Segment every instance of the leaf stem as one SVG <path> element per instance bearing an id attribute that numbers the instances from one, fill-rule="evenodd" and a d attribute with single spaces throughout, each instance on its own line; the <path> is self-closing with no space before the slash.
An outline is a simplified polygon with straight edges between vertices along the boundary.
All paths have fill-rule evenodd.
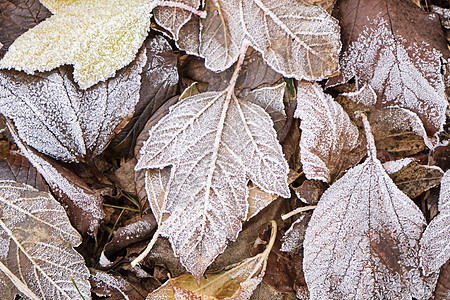
<path id="1" fill-rule="evenodd" d="M 235 85 L 246 54 L 247 50 L 250 45 L 250 41 L 246 39 L 244 39 L 241 48 L 236 66 L 232 76 L 230 80 L 229 86 L 227 88 L 227 96 L 226 98 L 228 102 L 231 98 L 231 97 L 234 92 Z"/>
<path id="2" fill-rule="evenodd" d="M 33 293 L 26 284 L 25 284 L 14 274 L 10 271 L 8 267 L 6 267 L 0 260 L 0 271 L 2 271 L 11 281 L 23 296 L 29 297 L 31 299 L 35 300 L 39 300 L 40 298 Z"/>
<path id="3" fill-rule="evenodd" d="M 159 227 L 154 234 L 151 240 L 144 251 L 136 258 L 131 262 L 131 265 L 134 267 L 142 261 L 149 253 L 153 247 L 156 242 L 156 241 L 160 234 L 160 228 L 162 227 Z"/>
<path id="4" fill-rule="evenodd" d="M 156 6 L 161 6 L 179 8 L 185 10 L 192 13 L 193 14 L 198 16 L 201 18 L 206 18 L 207 12 L 205 11 L 198 10 L 186 4 L 173 1 L 167 1 L 161 0 L 159 1 L 155 1 Z"/>
<path id="5" fill-rule="evenodd" d="M 299 213 L 304 212 L 306 211 L 315 209 L 318 206 L 316 205 L 311 205 L 313 206 L 300 207 L 286 214 L 284 214 L 281 216 L 282 220 L 285 220 Z"/>

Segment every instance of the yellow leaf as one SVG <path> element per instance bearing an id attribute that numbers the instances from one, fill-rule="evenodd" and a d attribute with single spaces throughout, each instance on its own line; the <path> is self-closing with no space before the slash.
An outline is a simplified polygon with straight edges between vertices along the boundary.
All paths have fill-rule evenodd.
<path id="1" fill-rule="evenodd" d="M 0 62 L 0 68 L 14 69 L 32 74 L 36 71 L 49 71 L 62 65 L 69 64 L 74 65 L 74 78 L 83 90 L 99 82 L 114 76 L 117 70 L 129 64 L 134 58 L 148 33 L 150 22 L 150 13 L 154 6 L 153 1 L 146 0 L 43 0 L 41 2 L 55 14 L 16 39 Z"/>
<path id="2" fill-rule="evenodd" d="M 264 252 L 244 260 L 222 272 L 215 274 L 207 274 L 201 278 L 200 286 L 191 274 L 186 274 L 169 280 L 159 288 L 147 296 L 146 300 L 170 300 L 174 299 L 205 300 L 237 300 L 235 299 L 245 300 L 250 298 L 254 290 L 261 281 L 264 275 L 268 256 L 275 241 L 276 233 L 277 229 L 276 222 L 272 220 L 272 231 L 269 243 Z"/>

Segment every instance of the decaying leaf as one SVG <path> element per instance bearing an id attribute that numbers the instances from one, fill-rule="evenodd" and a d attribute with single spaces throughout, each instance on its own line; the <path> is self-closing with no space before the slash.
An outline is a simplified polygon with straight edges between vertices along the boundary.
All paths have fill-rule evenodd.
<path id="1" fill-rule="evenodd" d="M 41 4 L 39 0 L 13 1 L 1 0 L 0 3 L 0 59 L 2 58 L 15 39 L 29 29 L 35 26 L 40 22 L 51 15 L 49 11 Z"/>
<path id="2" fill-rule="evenodd" d="M 50 194 L 38 191 L 29 186 L 9 181 L 0 181 L 0 283 L 0 293 L 4 299 L 14 299 L 16 294 L 20 294 L 23 298 L 36 300 L 41 299 L 82 299 L 82 294 L 85 299 L 90 299 L 89 271 L 84 264 L 83 257 L 72 248 L 81 244 L 81 238 L 77 231 L 71 226 L 64 210 L 56 200 L 52 198 Z"/>
<path id="3" fill-rule="evenodd" d="M 198 279 L 215 257 L 225 249 L 228 240 L 235 240 L 241 228 L 241 222 L 246 219 L 248 207 L 247 198 L 248 193 L 247 184 L 250 180 L 264 191 L 286 197 L 290 195 L 287 183 L 288 166 L 285 161 L 273 127 L 273 123 L 268 114 L 260 107 L 233 97 L 229 99 L 226 90 L 221 92 L 211 92 L 200 94 L 183 99 L 172 107 L 168 115 L 162 118 L 149 132 L 149 138 L 141 149 L 141 155 L 135 170 L 172 166 L 170 177 L 162 212 L 168 214 L 159 229 L 162 235 L 168 237 L 176 255 L 180 256 L 182 264 Z"/>
<path id="4" fill-rule="evenodd" d="M 418 256 L 419 248 L 419 240 L 426 224 L 423 215 L 416 205 L 403 193 L 395 185 L 386 173 L 376 155 L 376 148 L 367 118 L 363 117 L 366 129 L 368 156 L 365 162 L 351 169 L 328 189 L 324 192 L 314 212 L 307 228 L 304 243 L 304 261 L 303 265 L 311 299 L 357 299 L 361 298 L 380 299 L 392 299 L 429 298 L 434 287 L 436 276 L 425 282 L 421 275 Z"/>
<path id="5" fill-rule="evenodd" d="M 13 120 L 20 138 L 27 144 L 40 152 L 60 160 L 72 162 L 88 159 L 102 152 L 114 135 L 116 130 L 121 129 L 129 117 L 133 114 L 135 105 L 139 100 L 139 92 L 142 68 L 147 60 L 143 49 L 131 65 L 119 71 L 116 77 L 96 85 L 85 91 L 80 89 L 71 78 L 70 68 L 62 67 L 53 71 L 36 75 L 27 75 L 20 72 L 0 70 L 0 113 Z"/>
<path id="6" fill-rule="evenodd" d="M 339 2 L 338 17 L 342 27 L 343 53 L 340 61 L 341 73 L 331 84 L 346 82 L 354 76 L 359 87 L 368 82 L 378 95 L 376 107 L 396 106 L 409 110 L 417 114 L 423 123 L 427 133 L 432 136 L 442 131 L 445 120 L 445 113 L 448 103 L 445 97 L 442 59 L 446 59 L 449 55 L 445 39 L 437 16 L 423 11 L 410 1 L 391 0 L 387 1 L 359 0 L 347 0 Z"/>
<path id="7" fill-rule="evenodd" d="M 325 10 L 316 6 L 307 6 L 295 1 L 281 0 L 251 0 L 247 1 L 209 0 L 205 2 L 206 18 L 200 20 L 201 25 L 198 37 L 184 38 L 176 44 L 180 47 L 190 53 L 206 58 L 205 66 L 213 71 L 222 71 L 230 67 L 237 59 L 245 38 L 250 40 L 252 47 L 261 53 L 268 64 L 276 71 L 287 77 L 294 77 L 298 79 L 314 80 L 328 77 L 335 73 L 337 68 L 338 54 L 341 46 L 339 38 L 339 25 Z M 199 18 L 194 18 L 185 25 L 190 28 L 198 26 Z"/>
<path id="8" fill-rule="evenodd" d="M 48 192 L 49 188 L 42 177 L 39 173 L 27 159 L 23 156 L 19 154 L 15 154 L 11 153 L 7 156 L 3 156 L 0 152 L 0 180 L 9 180 L 29 185 L 41 191 Z"/>
<path id="9" fill-rule="evenodd" d="M 45 156 L 24 144 L 17 135 L 17 133 L 13 127 L 9 126 L 10 131 L 15 141 L 22 153 L 33 165 L 44 178 L 59 199 L 68 209 L 67 213 L 72 224 L 82 233 L 87 233 L 96 239 L 101 220 L 106 216 L 103 210 L 103 198 L 95 192 L 81 179 L 74 173 L 61 165 L 57 162 Z"/>
<path id="10" fill-rule="evenodd" d="M 145 297 L 139 294 L 126 280 L 119 276 L 115 276 L 101 271 L 95 270 L 91 270 L 91 274 L 90 281 L 92 285 L 92 292 L 101 297 L 108 297 L 112 300 L 138 300 L 145 299 Z"/>
<path id="11" fill-rule="evenodd" d="M 303 171 L 308 179 L 320 180 L 330 183 L 343 171 L 359 162 L 364 155 L 363 144 L 360 137 L 358 129 L 350 120 L 349 116 L 337 102 L 335 102 L 331 96 L 324 93 L 322 89 L 317 83 L 299 82 L 297 92 L 297 107 L 294 116 L 301 119 L 301 123 L 300 128 L 302 131 L 300 142 L 300 154 Z"/>
<path id="12" fill-rule="evenodd" d="M 135 57 L 146 37 L 150 24 L 150 14 L 154 6 L 154 1 L 132 0 L 102 0 L 66 1 L 42 0 L 42 2 L 54 15 L 16 39 L 0 62 L 0 68 L 14 69 L 32 74 L 37 71 L 49 71 L 66 64 L 72 64 L 74 68 L 73 76 L 75 80 L 82 89 L 86 89 L 99 82 L 114 76 L 115 72 L 129 64 Z"/>
<path id="13" fill-rule="evenodd" d="M 439 270 L 450 258 L 450 234 L 449 236 L 450 228 L 450 171 L 447 171 L 442 178 L 441 183 L 441 188 L 438 207 L 439 214 L 433 218 L 433 219 L 427 227 L 420 241 L 420 251 L 419 253 L 421 264 L 424 270 L 425 276 L 433 272 L 439 272 Z"/>
<path id="14" fill-rule="evenodd" d="M 166 299 L 166 300 L 177 299 L 211 299 L 248 300 L 251 296 L 254 290 L 260 283 L 264 275 L 269 254 L 275 241 L 276 233 L 276 223 L 272 220 L 272 231 L 271 238 L 264 252 L 260 253 L 255 256 L 244 260 L 233 266 L 229 266 L 227 270 L 217 274 L 208 274 L 202 278 L 199 285 L 195 278 L 189 274 L 183 275 L 177 278 L 169 280 L 157 290 L 148 295 L 147 300 Z"/>
<path id="15" fill-rule="evenodd" d="M 444 173 L 439 167 L 422 165 L 417 162 L 411 162 L 400 170 L 396 172 L 390 173 L 389 175 L 398 188 L 403 192 L 410 198 L 415 198 L 424 192 L 436 186 L 438 186 Z"/>
<path id="16" fill-rule="evenodd" d="M 450 298 L 450 261 L 448 261 L 442 266 L 441 270 L 436 287 L 434 295 L 436 300 L 446 300 Z"/>

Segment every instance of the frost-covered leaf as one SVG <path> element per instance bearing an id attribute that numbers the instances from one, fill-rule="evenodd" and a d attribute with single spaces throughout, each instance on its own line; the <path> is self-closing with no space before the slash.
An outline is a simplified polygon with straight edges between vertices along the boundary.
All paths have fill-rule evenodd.
<path id="1" fill-rule="evenodd" d="M 301 253 L 303 249 L 303 243 L 307 226 L 311 216 L 310 214 L 304 214 L 297 220 L 293 223 L 283 237 L 283 243 L 280 249 L 282 251 L 288 252 Z"/>
<path id="2" fill-rule="evenodd" d="M 39 0 L 26 0 L 16 1 L 0 0 L 0 59 L 2 58 L 14 40 L 27 30 L 35 26 L 40 22 L 51 15 L 49 11 L 41 4 Z"/>
<path id="3" fill-rule="evenodd" d="M 16 293 L 28 299 L 82 299 L 78 291 L 79 290 L 85 299 L 90 299 L 89 271 L 85 266 L 82 256 L 72 249 L 81 243 L 81 238 L 77 231 L 71 226 L 64 210 L 56 200 L 47 193 L 41 192 L 29 186 L 11 181 L 0 181 L 0 284 L 0 293 L 3 299 L 14 299 Z M 72 281 L 76 282 L 76 287 Z"/>
<path id="4" fill-rule="evenodd" d="M 88 159 L 102 152 L 114 135 L 116 131 L 122 128 L 130 115 L 134 113 L 134 108 L 139 99 L 139 92 L 142 68 L 146 62 L 145 51 L 141 51 L 136 60 L 129 66 L 119 71 L 116 77 L 92 87 L 85 91 L 81 89 L 72 81 L 70 67 L 62 67 L 53 71 L 36 75 L 28 75 L 15 71 L 0 70 L 0 113 L 13 120 L 21 139 L 27 144 L 40 152 L 60 160 L 73 162 Z"/>
<path id="5" fill-rule="evenodd" d="M 208 274 L 202 277 L 199 284 L 193 276 L 188 274 L 169 280 L 163 285 L 155 291 L 148 295 L 147 300 L 197 299 L 201 300 L 205 299 L 216 300 L 220 299 L 233 300 L 248 300 L 257 286 L 258 286 L 264 276 L 266 268 L 267 260 L 275 241 L 276 231 L 276 227 L 272 229 L 271 238 L 265 250 L 261 253 L 246 259 L 234 265 L 227 267 L 228 269 L 216 274 Z"/>
<path id="6" fill-rule="evenodd" d="M 376 155 L 376 149 L 367 119 L 363 119 L 365 124 L 368 149 L 368 156 L 365 162 L 351 169 L 328 189 L 324 192 L 314 212 L 307 229 L 304 242 L 304 260 L 303 265 L 311 299 L 358 299 L 362 298 L 379 299 L 394 299 L 429 298 L 434 287 L 433 277 L 425 281 L 421 276 L 418 257 L 419 247 L 419 240 L 426 224 L 423 215 L 416 205 L 403 193 L 395 185 L 386 173 Z"/>
<path id="7" fill-rule="evenodd" d="M 300 142 L 300 154 L 303 171 L 308 179 L 315 179 L 330 183 L 334 180 L 339 173 L 356 164 L 363 157 L 365 153 L 358 129 L 350 120 L 349 116 L 337 102 L 335 102 L 331 96 L 324 93 L 322 89 L 317 83 L 299 82 L 297 90 L 297 108 L 293 116 L 301 119 L 301 123 L 300 128 L 302 131 Z"/>
<path id="8" fill-rule="evenodd" d="M 441 271 L 439 276 L 434 295 L 435 296 L 434 300 L 446 300 L 450 298 L 450 260 L 449 260 L 441 267 Z"/>
<path id="9" fill-rule="evenodd" d="M 441 188 L 438 207 L 439 211 L 439 214 L 433 218 L 433 219 L 427 227 L 420 241 L 421 248 L 419 253 L 421 264 L 426 275 L 433 272 L 438 272 L 442 265 L 450 259 L 450 181 L 450 171 L 447 171 L 442 178 L 441 183 Z"/>
<path id="10" fill-rule="evenodd" d="M 44 178 L 60 201 L 64 203 L 68 209 L 68 216 L 73 225 L 82 233 L 87 233 L 96 239 L 101 220 L 106 216 L 103 210 L 103 198 L 95 192 L 81 179 L 74 173 L 61 165 L 57 162 L 39 153 L 26 145 L 21 141 L 13 127 L 9 126 L 10 131 L 15 141 L 22 153 L 33 165 Z"/>
<path id="11" fill-rule="evenodd" d="M 389 175 L 398 188 L 403 192 L 410 198 L 416 198 L 424 192 L 436 186 L 438 186 L 444 173 L 439 167 L 433 166 L 422 165 L 417 162 L 412 162 L 407 165 L 400 170 L 396 172 L 390 173 Z"/>
<path id="12" fill-rule="evenodd" d="M 443 8 L 435 5 L 431 5 L 430 7 L 431 11 L 439 15 L 441 22 L 442 26 L 446 28 L 446 29 L 450 29 L 450 8 Z"/>
<path id="13" fill-rule="evenodd" d="M 340 49 L 339 28 L 338 23 L 324 10 L 315 6 L 307 6 L 295 1 L 281 0 L 207 0 L 205 4 L 206 18 L 200 20 L 201 25 L 198 39 L 182 40 L 178 42 L 178 46 L 190 53 L 204 57 L 206 66 L 215 71 L 222 71 L 230 67 L 237 59 L 244 39 L 250 40 L 252 47 L 261 52 L 265 60 L 273 69 L 287 77 L 293 77 L 299 79 L 315 80 L 331 76 L 337 68 L 338 53 Z M 195 27 L 195 22 L 199 19 L 194 19 L 185 26 Z"/>
<path id="14" fill-rule="evenodd" d="M 144 296 L 140 295 L 132 286 L 131 284 L 121 277 L 112 275 L 105 272 L 100 271 L 96 270 L 91 270 L 91 274 L 90 281 L 92 285 L 92 292 L 101 297 L 108 297 L 112 300 L 134 300 L 145 299 Z"/>
<path id="15" fill-rule="evenodd" d="M 386 173 L 390 175 L 395 173 L 399 171 L 411 163 L 415 161 L 415 159 L 413 158 L 405 158 L 401 159 L 390 161 L 383 163 L 383 168 L 385 169 Z"/>
<path id="16" fill-rule="evenodd" d="M 375 0 L 347 0 L 338 2 L 338 17 L 342 27 L 343 53 L 340 61 L 341 75 L 330 84 L 346 82 L 354 76 L 359 87 L 368 82 L 378 95 L 376 107 L 397 106 L 409 110 L 417 114 L 423 123 L 428 135 L 433 136 L 442 130 L 445 119 L 445 113 L 448 103 L 445 97 L 442 59 L 446 59 L 449 54 L 444 36 L 437 16 L 423 11 L 410 1 L 389 0 L 385 1 Z"/>
<path id="17" fill-rule="evenodd" d="M 102 267 L 106 267 L 110 265 L 117 257 L 117 253 L 125 248 L 130 245 L 144 240 L 148 240 L 152 235 L 157 226 L 155 218 L 152 214 L 145 214 L 142 218 L 135 222 L 126 226 L 118 228 L 114 236 L 104 247 L 101 256 L 100 260 L 100 264 Z"/>
<path id="18" fill-rule="evenodd" d="M 168 30 L 172 35 L 173 39 L 177 40 L 179 37 L 179 32 L 182 26 L 190 20 L 192 13 L 180 8 L 174 7 L 156 7 L 153 11 L 154 17 L 156 22 L 161 26 Z M 176 3 L 180 3 L 191 7 L 195 9 L 200 6 L 200 0 L 171 0 Z"/>
<path id="19" fill-rule="evenodd" d="M 160 227 L 161 235 L 168 237 L 176 255 L 181 257 L 181 262 L 196 278 L 200 277 L 215 257 L 225 249 L 228 240 L 235 240 L 247 215 L 248 206 L 247 199 L 248 193 L 247 184 L 249 180 L 266 192 L 286 197 L 290 194 L 287 184 L 288 167 L 278 143 L 272 121 L 267 113 L 260 107 L 233 97 L 228 99 L 226 90 L 221 92 L 209 92 L 185 98 L 171 108 L 170 113 L 149 130 L 149 138 L 141 149 L 141 155 L 135 170 L 172 166 L 168 187 L 162 212 L 169 214 Z"/>
<path id="20" fill-rule="evenodd" d="M 66 64 L 74 65 L 73 77 L 82 89 L 86 89 L 99 82 L 114 76 L 116 71 L 126 66 L 134 59 L 146 37 L 150 24 L 150 13 L 154 6 L 154 1 L 136 0 L 88 0 L 64 1 L 42 0 L 42 2 L 54 15 L 16 39 L 0 62 L 0 68 L 14 69 L 32 74 L 37 71 L 49 71 Z"/>
<path id="21" fill-rule="evenodd" d="M 176 94 L 178 83 L 177 56 L 172 49 L 167 40 L 160 36 L 154 36 L 151 33 L 145 42 L 147 61 L 143 67 L 141 78 L 141 84 L 139 94 L 139 101 L 136 105 L 134 114 L 127 125 L 123 128 L 111 142 L 110 147 L 114 148 L 117 152 L 120 152 L 121 156 L 133 157 L 134 153 L 134 148 L 137 137 L 144 127 L 149 118 L 161 107 L 165 101 Z"/>
<path id="22" fill-rule="evenodd" d="M 23 155 L 11 153 L 5 156 L 0 153 L 0 180 L 9 180 L 29 185 L 41 191 L 46 191 L 46 192 L 50 189 L 42 177 L 36 169 Z"/>

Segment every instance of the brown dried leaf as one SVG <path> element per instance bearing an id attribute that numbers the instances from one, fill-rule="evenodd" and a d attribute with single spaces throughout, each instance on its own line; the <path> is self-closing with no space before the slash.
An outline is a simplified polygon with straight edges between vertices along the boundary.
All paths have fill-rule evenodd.
<path id="1" fill-rule="evenodd" d="M 2 58 L 14 40 L 26 31 L 32 28 L 52 14 L 37 0 L 14 0 L 16 1 L 0 0 L 0 7 L 0 59 Z M 1 47 L 2 43 L 4 47 Z"/>
<path id="2" fill-rule="evenodd" d="M 149 132 L 149 138 L 141 149 L 141 155 L 135 170 L 161 168 L 171 165 L 172 169 L 162 212 L 169 214 L 160 227 L 161 235 L 169 237 L 176 256 L 180 256 L 182 263 L 196 278 L 200 277 L 215 257 L 225 249 L 228 240 L 235 240 L 247 215 L 248 205 L 246 200 L 248 192 L 246 183 L 250 180 L 266 192 L 288 197 L 290 193 L 286 183 L 288 168 L 281 151 L 271 119 L 260 106 L 234 98 L 226 100 L 226 90 L 222 92 L 212 92 L 200 94 L 183 99 L 172 107 L 169 114 L 161 119 Z"/>
<path id="3" fill-rule="evenodd" d="M 198 38 L 187 42 L 185 38 L 178 42 L 178 46 L 190 53 L 206 58 L 205 67 L 215 71 L 222 71 L 228 68 L 237 60 L 243 42 L 246 38 L 251 41 L 251 46 L 262 53 L 265 60 L 273 69 L 287 77 L 293 77 L 300 79 L 314 80 L 328 77 L 335 73 L 337 68 L 338 53 L 341 46 L 339 38 L 339 27 L 336 21 L 324 10 L 315 6 L 305 6 L 298 2 L 285 0 L 268 0 L 264 1 L 256 0 L 247 1 L 239 0 L 207 0 L 205 4 L 206 18 L 200 20 L 201 24 Z M 186 24 L 191 28 L 198 19 L 194 19 Z"/>
<path id="4" fill-rule="evenodd" d="M 322 181 L 318 180 L 306 180 L 298 187 L 291 187 L 294 191 L 297 197 L 304 202 L 305 202 L 312 205 L 316 205 L 319 201 L 320 197 L 327 187 L 327 184 Z"/>
<path id="5" fill-rule="evenodd" d="M 303 214 L 299 219 L 294 222 L 286 233 L 283 237 L 283 243 L 280 250 L 286 252 L 302 253 L 303 247 L 303 243 L 307 226 L 309 221 L 311 218 L 311 214 Z"/>
<path id="6" fill-rule="evenodd" d="M 178 84 L 177 57 L 168 42 L 163 37 L 159 36 L 150 35 L 145 42 L 147 60 L 143 68 L 141 76 L 141 83 L 139 95 L 139 101 L 136 105 L 134 114 L 128 123 L 117 135 L 111 142 L 110 147 L 114 148 L 115 152 L 120 152 L 120 156 L 133 157 L 136 139 L 148 120 L 159 108 L 165 101 L 176 94 Z"/>
<path id="7" fill-rule="evenodd" d="M 416 162 L 412 162 L 407 165 L 400 170 L 396 172 L 390 173 L 389 175 L 398 188 L 403 192 L 410 198 L 415 198 L 424 192 L 436 186 L 438 186 L 444 173 L 439 167 L 431 166 L 427 166 L 421 165 Z"/>
<path id="8" fill-rule="evenodd" d="M 108 297 L 112 300 L 141 300 L 145 299 L 145 296 L 141 295 L 132 285 L 123 278 L 119 276 L 115 276 L 101 271 L 95 270 L 91 270 L 91 275 L 90 280 L 92 287 L 91 291 L 98 296 L 103 297 Z"/>
<path id="9" fill-rule="evenodd" d="M 300 153 L 303 171 L 308 179 L 321 180 L 328 183 L 334 181 L 339 174 L 360 161 L 365 154 L 364 146 L 357 127 L 351 121 L 348 115 L 338 103 L 334 101 L 332 97 L 324 93 L 322 89 L 317 83 L 299 82 L 297 92 L 297 107 L 294 116 L 302 120 L 300 127 L 302 131 L 300 142 Z"/>
<path id="10" fill-rule="evenodd" d="M 268 257 L 275 241 L 276 233 L 276 225 L 272 230 L 271 238 L 265 251 L 253 257 L 244 260 L 235 265 L 229 267 L 224 271 L 217 274 L 208 274 L 201 278 L 200 285 L 192 275 L 186 274 L 174 279 L 170 279 L 157 290 L 148 295 L 147 300 L 166 299 L 166 300 L 177 299 L 211 299 L 248 300 L 257 286 L 258 286 L 264 276 Z"/>
<path id="11" fill-rule="evenodd" d="M 368 157 L 365 162 L 351 169 L 323 194 L 308 225 L 304 242 L 304 266 L 305 277 L 312 299 L 356 299 L 360 298 L 381 299 L 408 299 L 412 296 L 420 299 L 430 297 L 434 286 L 433 277 L 425 281 L 421 276 L 418 257 L 419 247 L 419 240 L 426 224 L 422 213 L 414 203 L 398 189 L 386 173 L 376 156 L 376 148 L 367 119 L 363 119 L 366 129 L 366 136 L 368 140 Z"/>
<path id="12" fill-rule="evenodd" d="M 29 186 L 11 181 L 0 181 L 0 190 L 0 292 L 3 299 L 14 299 L 16 294 L 20 294 L 23 298 L 36 300 L 41 299 L 80 299 L 90 297 L 89 273 L 84 263 L 83 257 L 72 248 L 81 244 L 81 237 L 71 225 L 64 210 L 60 205 L 50 194 L 39 191 Z"/>
<path id="13" fill-rule="evenodd" d="M 73 162 L 88 159 L 102 152 L 116 132 L 123 128 L 124 124 L 133 113 L 135 106 L 139 99 L 139 92 L 142 69 L 146 61 L 144 49 L 131 65 L 119 71 L 116 77 L 92 87 L 85 91 L 80 89 L 71 78 L 70 68 L 62 67 L 53 71 L 36 75 L 28 75 L 14 71 L 0 70 L 0 113 L 13 120 L 21 139 L 26 143 L 40 152 L 51 156 L 60 160 Z"/>
<path id="14" fill-rule="evenodd" d="M 19 154 L 10 154 L 4 157 L 0 152 L 0 176 L 1 180 L 9 180 L 30 185 L 38 190 L 48 192 L 49 188 L 42 177 L 39 173 L 27 159 L 23 156 Z"/>
<path id="15" fill-rule="evenodd" d="M 441 183 L 441 188 L 438 207 L 439 210 L 439 214 L 433 218 L 433 219 L 427 227 L 420 241 L 421 248 L 419 253 L 421 264 L 424 270 L 425 276 L 433 272 L 439 272 L 439 270 L 450 258 L 450 234 L 449 236 L 450 228 L 450 171 L 447 171 L 442 178 Z"/>
<path id="16" fill-rule="evenodd" d="M 68 210 L 67 214 L 73 225 L 82 233 L 87 233 L 96 238 L 101 221 L 105 216 L 103 209 L 103 198 L 89 187 L 87 184 L 74 173 L 61 165 L 56 161 L 43 155 L 25 144 L 21 141 L 12 125 L 8 124 L 9 129 L 18 146 L 22 153 L 33 165 L 44 178 L 51 188 L 53 192 L 57 195 L 60 201 L 64 203 Z"/>
<path id="17" fill-rule="evenodd" d="M 378 95 L 377 107 L 395 106 L 404 108 L 417 114 L 423 123 L 427 133 L 432 136 L 442 131 L 445 120 L 445 113 L 448 103 L 445 97 L 444 82 L 442 74 L 443 66 L 441 60 L 447 58 L 449 54 L 444 36 L 437 16 L 423 11 L 410 1 L 392 0 L 385 1 L 361 0 L 344 0 L 339 2 L 338 9 L 338 18 L 342 27 L 343 52 L 340 63 L 342 74 L 333 80 L 329 84 L 343 83 L 355 76 L 358 87 L 368 82 Z"/>
<path id="18" fill-rule="evenodd" d="M 434 296 L 435 296 L 434 300 L 446 300 L 450 298 L 450 261 L 447 261 L 441 268 L 440 274 L 438 280 L 435 291 Z"/>

